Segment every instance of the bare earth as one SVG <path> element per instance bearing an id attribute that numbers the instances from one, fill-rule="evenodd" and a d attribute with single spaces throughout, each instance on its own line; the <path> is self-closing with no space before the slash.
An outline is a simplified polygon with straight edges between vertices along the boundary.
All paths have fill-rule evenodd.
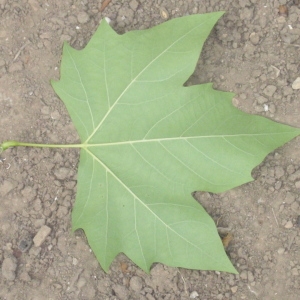
<path id="1" fill-rule="evenodd" d="M 76 173 L 79 150 L 18 148 L 7 151 L 1 155 L 0 172 L 0 299 L 26 300 L 57 299 L 129 299 L 134 300 L 209 299 L 274 299 L 295 300 L 300 298 L 300 224 L 296 224 L 300 211 L 300 139 L 299 137 L 269 155 L 262 164 L 253 171 L 255 181 L 225 193 L 216 195 L 198 192 L 195 196 L 223 230 L 232 234 L 233 239 L 226 250 L 240 275 L 172 268 L 159 264 L 153 265 L 150 275 L 144 273 L 122 254 L 115 259 L 108 274 L 104 273 L 90 249 L 82 232 L 71 233 L 71 213 L 76 191 Z M 188 84 L 213 82 L 215 88 L 236 93 L 233 103 L 246 112 L 262 115 L 287 124 L 300 127 L 300 91 L 291 87 L 300 73 L 300 1 L 268 0 L 164 0 L 113 0 L 101 14 L 99 0 L 0 0 L 0 141 L 15 139 L 22 141 L 50 143 L 78 143 L 78 137 L 65 108 L 50 86 L 49 79 L 59 79 L 59 67 L 63 41 L 68 41 L 73 47 L 80 49 L 84 47 L 97 27 L 101 18 L 108 17 L 112 20 L 111 26 L 120 33 L 135 29 L 148 28 L 165 21 L 166 13 L 172 18 L 191 14 L 225 10 L 226 14 L 218 23 L 206 43 L 197 68 Z M 32 239 L 44 224 L 52 230 L 39 247 L 31 245 Z M 278 6 L 288 2 L 288 14 L 278 15 Z"/>

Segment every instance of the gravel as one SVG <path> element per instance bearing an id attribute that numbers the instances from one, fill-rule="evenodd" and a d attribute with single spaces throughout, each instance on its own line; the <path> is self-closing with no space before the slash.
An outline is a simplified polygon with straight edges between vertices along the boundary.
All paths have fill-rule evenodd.
<path id="1" fill-rule="evenodd" d="M 188 300 L 193 295 L 198 299 L 286 299 L 293 300 L 299 298 L 299 276 L 300 214 L 299 207 L 300 169 L 299 140 L 295 139 L 266 157 L 262 164 L 253 170 L 254 181 L 221 194 L 198 192 L 194 196 L 210 214 L 219 227 L 229 228 L 234 238 L 225 251 L 240 274 L 236 275 L 219 272 L 190 270 L 169 267 L 158 263 L 153 265 L 149 274 L 144 273 L 124 255 L 120 254 L 113 261 L 108 273 L 103 272 L 92 252 L 82 231 L 71 232 L 71 213 L 76 194 L 76 176 L 79 153 L 77 149 L 32 149 L 23 147 L 6 151 L 4 162 L 11 164 L 8 170 L 1 162 L 0 183 L 1 208 L 0 213 L 0 264 L 1 270 L 0 299 L 75 299 Z M 289 16 L 278 16 L 278 7 L 285 1 L 269 1 L 262 5 L 261 1 L 243 0 L 225 1 L 160 1 L 111 1 L 103 12 L 99 13 L 99 1 L 93 0 L 74 1 L 0 0 L 0 16 L 4 21 L 0 29 L 1 54 L 0 63 L 0 135 L 3 140 L 16 139 L 52 143 L 78 143 L 78 136 L 63 104 L 53 92 L 49 84 L 49 79 L 59 79 L 59 64 L 63 42 L 68 41 L 75 49 L 83 49 L 103 17 L 111 18 L 111 26 L 120 34 L 131 30 L 148 28 L 165 21 L 160 9 L 165 8 L 169 19 L 190 14 L 224 10 L 225 14 L 216 25 L 204 46 L 198 65 L 187 85 L 209 82 L 214 83 L 214 88 L 235 93 L 235 105 L 242 111 L 265 116 L 282 123 L 300 127 L 299 76 L 299 49 L 296 45 L 300 45 L 300 6 L 293 1 L 288 2 Z M 44 226 L 49 227 L 35 244 L 22 253 L 25 230 L 32 238 Z M 21 49 L 26 41 L 30 41 L 25 48 Z M 17 59 L 13 61 L 20 49 Z"/>

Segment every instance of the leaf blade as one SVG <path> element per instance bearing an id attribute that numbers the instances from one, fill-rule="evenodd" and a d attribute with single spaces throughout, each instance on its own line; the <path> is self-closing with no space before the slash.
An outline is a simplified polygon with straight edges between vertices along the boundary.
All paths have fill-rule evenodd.
<path id="1" fill-rule="evenodd" d="M 89 242 L 102 267 L 106 272 L 117 253 L 123 252 L 148 273 L 153 262 L 161 262 L 168 265 L 196 269 L 217 270 L 236 273 L 224 250 L 213 221 L 201 206 L 192 199 L 190 192 L 197 190 L 220 192 L 252 180 L 251 171 L 271 151 L 299 134 L 299 130 L 256 116 L 250 116 L 234 108 L 231 104 L 232 94 L 213 90 L 211 84 L 189 87 L 182 86 L 192 73 L 203 44 L 215 22 L 223 13 L 202 14 L 175 19 L 147 30 L 129 32 L 119 37 L 106 22 L 102 23 L 85 49 L 78 51 L 65 44 L 63 54 L 60 81 L 52 83 L 54 89 L 65 103 L 83 144 L 78 171 L 78 189 L 72 217 L 73 229 L 83 228 Z"/>

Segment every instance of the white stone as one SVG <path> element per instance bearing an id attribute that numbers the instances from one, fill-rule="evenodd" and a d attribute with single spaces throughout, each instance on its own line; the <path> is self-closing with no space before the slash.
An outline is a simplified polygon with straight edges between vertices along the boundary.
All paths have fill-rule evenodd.
<path id="1" fill-rule="evenodd" d="M 290 221 L 288 221 L 285 225 L 284 227 L 288 229 L 292 228 L 293 227 L 293 223 Z"/>
<path id="2" fill-rule="evenodd" d="M 190 294 L 190 298 L 192 299 L 196 299 L 195 298 L 199 297 L 199 294 L 195 291 L 194 291 Z"/>
<path id="3" fill-rule="evenodd" d="M 109 24 L 111 23 L 111 19 L 109 17 L 105 17 L 106 22 Z"/>
<path id="4" fill-rule="evenodd" d="M 300 77 L 299 77 L 297 78 L 296 79 L 293 83 L 292 86 L 293 89 L 300 89 Z"/>

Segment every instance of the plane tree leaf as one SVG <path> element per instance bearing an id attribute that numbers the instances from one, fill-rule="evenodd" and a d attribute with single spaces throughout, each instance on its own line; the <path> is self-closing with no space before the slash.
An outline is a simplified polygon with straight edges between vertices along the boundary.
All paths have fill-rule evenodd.
<path id="1" fill-rule="evenodd" d="M 262 161 L 267 154 L 299 134 L 299 130 L 261 117 L 247 114 L 233 107 L 231 103 L 232 94 L 213 90 L 211 83 L 187 87 L 182 86 L 194 70 L 203 44 L 222 12 L 194 15 L 171 20 L 147 30 L 132 31 L 120 36 L 103 20 L 84 50 L 77 51 L 65 43 L 63 51 L 60 80 L 52 82 L 53 88 L 65 104 L 76 127 L 82 142 L 78 175 L 78 183 L 76 201 L 72 215 L 73 229 L 83 228 L 90 245 L 105 272 L 117 254 L 123 252 L 147 273 L 154 262 L 161 262 L 167 265 L 195 269 L 236 272 L 225 252 L 213 221 L 205 211 L 191 196 L 191 192 L 198 190 L 213 192 L 222 192 L 252 180 L 251 170 Z"/>

